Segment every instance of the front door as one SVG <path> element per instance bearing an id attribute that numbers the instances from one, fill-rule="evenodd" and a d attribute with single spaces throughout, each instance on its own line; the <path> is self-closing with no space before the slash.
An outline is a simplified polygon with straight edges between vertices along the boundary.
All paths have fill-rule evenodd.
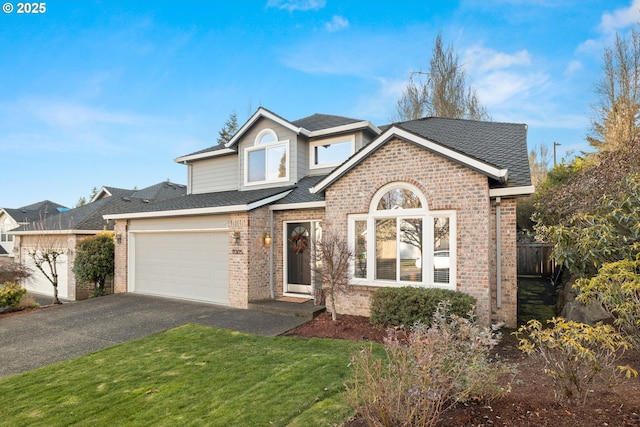
<path id="1" fill-rule="evenodd" d="M 287 250 L 286 248 L 287 272 L 286 287 L 285 292 L 309 295 L 312 293 L 311 273 L 312 229 L 312 222 L 298 222 L 296 223 L 286 223 L 286 230 Z"/>

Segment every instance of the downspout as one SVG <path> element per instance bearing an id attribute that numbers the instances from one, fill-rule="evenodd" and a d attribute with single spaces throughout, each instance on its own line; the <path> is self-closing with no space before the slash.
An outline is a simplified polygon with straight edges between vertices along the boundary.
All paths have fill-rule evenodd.
<path id="1" fill-rule="evenodd" d="M 501 211 L 500 206 L 501 198 L 497 196 L 495 200 L 496 206 L 496 294 L 496 304 L 497 308 L 501 308 L 502 303 L 501 301 L 502 287 L 501 254 Z"/>
<path id="2" fill-rule="evenodd" d="M 269 278 L 270 296 L 272 300 L 275 299 L 274 279 L 273 275 L 274 245 L 274 228 L 273 219 L 274 217 L 273 210 L 269 209 L 269 234 L 272 238 L 272 243 L 269 248 Z"/>

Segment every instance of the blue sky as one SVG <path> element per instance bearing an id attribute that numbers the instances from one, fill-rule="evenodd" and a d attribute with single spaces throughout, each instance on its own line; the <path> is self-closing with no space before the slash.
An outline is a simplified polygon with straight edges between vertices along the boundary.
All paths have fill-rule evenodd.
<path id="1" fill-rule="evenodd" d="M 76 1 L 46 0 L 46 11 L 38 15 L 16 13 L 17 1 L 13 13 L 0 13 L 0 206 L 14 208 L 47 199 L 72 207 L 81 196 L 88 197 L 93 187 L 141 188 L 167 179 L 186 184 L 186 167 L 172 162 L 175 158 L 216 144 L 217 133 L 234 110 L 242 124 L 260 105 L 292 121 L 317 112 L 369 120 L 378 126 L 388 123 L 411 70 L 427 69 L 434 39 L 440 30 L 446 43 L 453 43 L 479 96 L 494 120 L 529 124 L 529 147 L 559 143 L 558 156 L 589 149 L 584 139 L 589 128 L 590 106 L 596 99 L 592 86 L 601 74 L 603 48 L 612 45 L 616 32 L 625 35 L 640 21 L 640 0 L 617 0 L 355 1 L 306 0 L 218 1 Z"/>

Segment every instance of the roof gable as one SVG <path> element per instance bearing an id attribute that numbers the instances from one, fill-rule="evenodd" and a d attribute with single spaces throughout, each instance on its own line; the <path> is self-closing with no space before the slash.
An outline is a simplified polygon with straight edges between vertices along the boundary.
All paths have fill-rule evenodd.
<path id="1" fill-rule="evenodd" d="M 372 134 L 376 135 L 380 134 L 381 130 L 370 122 L 341 116 L 321 114 L 315 114 L 291 122 L 262 107 L 260 107 L 243 125 L 226 144 L 213 146 L 175 159 L 177 163 L 186 163 L 191 161 L 237 153 L 237 144 L 242 138 L 260 119 L 264 118 L 272 121 L 280 125 L 298 135 L 302 135 L 309 137 L 325 136 L 363 129 L 368 129 Z"/>
<path id="2" fill-rule="evenodd" d="M 414 144 L 477 171 L 498 182 L 500 186 L 531 186 L 526 143 L 526 125 L 439 118 L 425 118 L 416 120 L 389 125 L 384 132 L 310 189 L 312 193 L 321 192 L 378 149 L 392 139 L 398 138 Z"/>

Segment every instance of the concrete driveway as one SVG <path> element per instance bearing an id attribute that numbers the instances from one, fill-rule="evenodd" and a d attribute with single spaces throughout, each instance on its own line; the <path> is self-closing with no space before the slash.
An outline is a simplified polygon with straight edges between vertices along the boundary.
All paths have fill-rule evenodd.
<path id="1" fill-rule="evenodd" d="M 194 323 L 264 336 L 276 336 L 304 323 L 306 319 L 247 310 L 229 308 L 208 304 L 131 294 L 116 294 L 89 300 L 64 304 L 31 313 L 21 314 L 0 319 L 0 378 L 6 377 L 79 356 L 188 323 Z"/>

